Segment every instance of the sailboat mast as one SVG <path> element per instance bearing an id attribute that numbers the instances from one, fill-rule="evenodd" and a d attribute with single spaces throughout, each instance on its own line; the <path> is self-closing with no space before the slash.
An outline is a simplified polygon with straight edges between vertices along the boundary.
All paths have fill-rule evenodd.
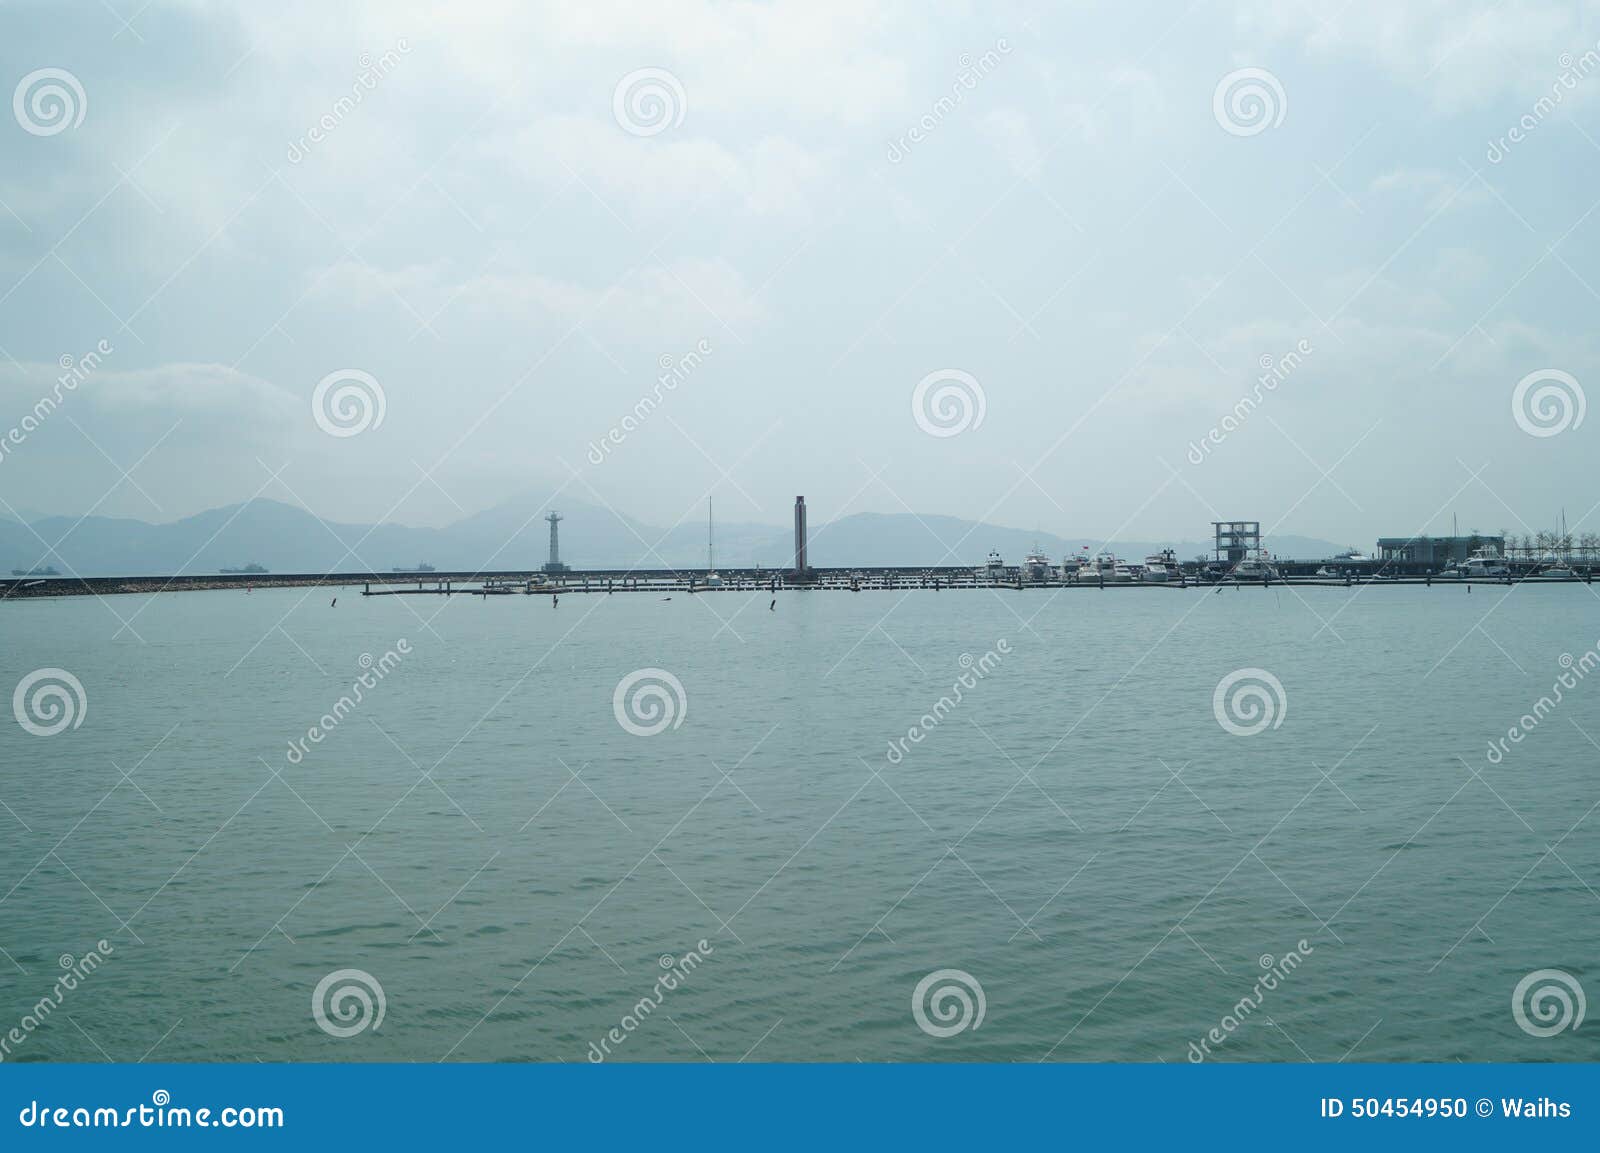
<path id="1" fill-rule="evenodd" d="M 714 553 L 714 528 L 713 501 L 708 497 L 708 572 L 715 572 Z"/>

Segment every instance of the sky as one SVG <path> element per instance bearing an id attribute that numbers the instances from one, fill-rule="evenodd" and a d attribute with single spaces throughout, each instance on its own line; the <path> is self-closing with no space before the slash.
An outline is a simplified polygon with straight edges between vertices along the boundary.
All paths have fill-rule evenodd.
<path id="1" fill-rule="evenodd" d="M 1022 4 L 668 3 L 552 5 L 104 0 L 0 6 L 0 93 L 13 92 L 11 116 L 0 113 L 0 515 L 108 515 L 163 522 L 258 496 L 298 504 L 329 520 L 443 525 L 524 492 L 603 505 L 659 527 L 702 518 L 781 524 L 804 492 L 815 524 L 857 511 L 937 513 L 1099 539 L 1197 540 L 1217 518 L 1367 546 L 1380 535 L 1551 527 L 1600 530 L 1594 474 L 1600 415 L 1583 419 L 1597 364 L 1593 321 L 1600 299 L 1600 8 L 1576 3 L 1208 2 Z"/>

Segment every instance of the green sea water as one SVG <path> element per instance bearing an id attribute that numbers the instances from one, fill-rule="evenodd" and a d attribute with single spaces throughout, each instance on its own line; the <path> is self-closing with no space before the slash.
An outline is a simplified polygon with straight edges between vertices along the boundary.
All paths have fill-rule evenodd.
<path id="1" fill-rule="evenodd" d="M 1584 585 L 1546 587 L 810 593 L 637 594 L 448 599 L 292 590 L 7 602 L 0 606 L 0 690 L 49 669 L 77 678 L 54 703 L 25 691 L 0 729 L 0 1039 L 15 1025 L 4 1060 L 355 1061 L 760 1060 L 1189 1061 L 1205 1038 L 1214 1060 L 1595 1060 L 1600 1029 L 1526 1030 L 1512 996 L 1527 975 L 1553 969 L 1592 997 L 1600 990 L 1600 672 L 1580 677 L 1600 635 L 1600 596 Z M 59 988 L 91 951 L 99 967 Z M 1563 671 L 1575 684 L 1544 708 Z"/>

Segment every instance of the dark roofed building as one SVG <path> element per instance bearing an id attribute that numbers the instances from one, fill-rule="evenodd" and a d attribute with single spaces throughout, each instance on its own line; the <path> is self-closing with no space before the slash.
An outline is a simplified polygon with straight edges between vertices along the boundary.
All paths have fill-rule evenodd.
<path id="1" fill-rule="evenodd" d="M 1475 552 L 1487 548 L 1503 555 L 1505 547 L 1504 535 L 1471 534 L 1464 536 L 1417 536 L 1405 538 L 1381 538 L 1376 542 L 1380 561 L 1442 567 L 1463 562 Z"/>

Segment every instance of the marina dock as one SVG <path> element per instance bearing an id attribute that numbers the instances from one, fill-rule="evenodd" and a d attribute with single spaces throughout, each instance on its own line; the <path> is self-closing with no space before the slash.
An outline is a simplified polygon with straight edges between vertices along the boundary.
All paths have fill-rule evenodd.
<path id="1" fill-rule="evenodd" d="M 11 580 L 0 579 L 0 601 L 66 596 L 309 587 L 359 589 L 362 596 L 548 596 L 629 593 L 772 593 L 796 591 L 1090 590 L 1311 587 L 1556 584 L 1591 584 L 1600 569 L 1600 536 L 1586 534 L 1576 545 L 1565 529 L 1515 544 L 1506 533 L 1379 538 L 1376 557 L 1350 550 L 1322 560 L 1284 559 L 1266 553 L 1259 521 L 1214 521 L 1212 554 L 1181 561 L 1171 547 L 1136 564 L 1105 551 L 1090 554 L 1089 547 L 1056 563 L 1036 546 L 1019 564 L 1008 564 L 994 551 L 984 565 L 899 565 L 811 567 L 808 558 L 807 506 L 803 495 L 795 501 L 793 567 L 717 567 L 713 526 L 709 516 L 706 567 L 572 568 L 560 560 L 559 513 L 550 512 L 549 560 L 538 569 L 438 572 L 427 564 L 378 572 L 272 574 L 255 565 L 218 573 L 105 577 L 61 576 L 52 570 L 15 571 Z"/>
<path id="2" fill-rule="evenodd" d="M 1015 569 L 995 580 L 969 566 L 845 568 L 814 568 L 798 580 L 794 572 L 763 569 L 720 569 L 718 582 L 708 585 L 704 571 L 682 569 L 574 570 L 552 575 L 530 570 L 434 572 L 421 581 L 413 574 L 366 572 L 256 575 L 186 574 L 175 576 L 0 578 L 0 601 L 69 596 L 104 596 L 172 592 L 317 587 L 359 590 L 363 596 L 532 596 L 637 593 L 700 595 L 733 592 L 858 592 L 924 590 L 1065 591 L 1188 590 L 1231 586 L 1237 588 L 1395 586 L 1433 586 L 1592 583 L 1597 567 L 1577 568 L 1568 576 L 1549 577 L 1514 570 L 1502 576 L 1441 579 L 1437 574 L 1407 571 L 1408 565 L 1388 565 L 1335 577 L 1316 575 L 1319 562 L 1275 562 L 1277 575 L 1242 577 L 1209 573 L 1199 564 L 1186 564 L 1174 578 L 1162 581 L 1067 580 L 1056 569 L 1046 580 L 1028 579 Z"/>

